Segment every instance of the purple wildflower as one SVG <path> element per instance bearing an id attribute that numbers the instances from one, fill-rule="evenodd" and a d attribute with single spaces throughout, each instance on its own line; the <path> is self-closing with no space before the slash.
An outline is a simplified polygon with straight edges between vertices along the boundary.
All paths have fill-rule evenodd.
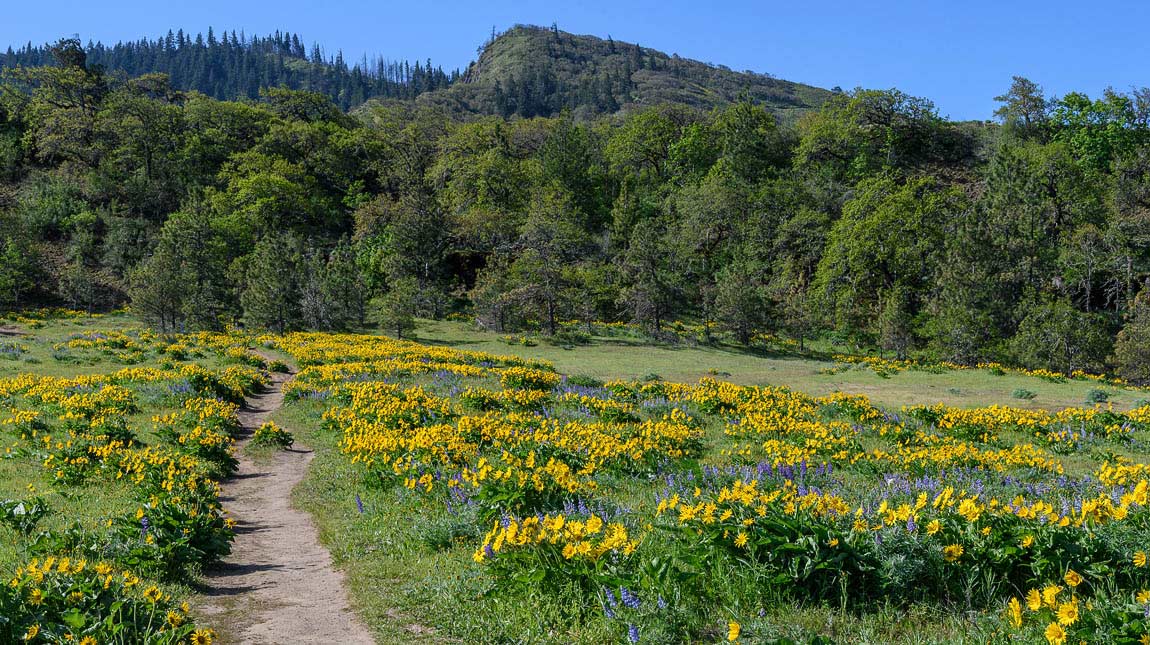
<path id="1" fill-rule="evenodd" d="M 625 587 L 620 587 L 620 595 L 622 603 L 627 607 L 631 609 L 639 609 L 641 604 L 640 598 L 636 595 L 632 593 Z"/>
<path id="2" fill-rule="evenodd" d="M 609 589 L 605 589 L 605 595 L 608 607 L 614 608 L 617 604 L 617 602 L 613 592 Z"/>

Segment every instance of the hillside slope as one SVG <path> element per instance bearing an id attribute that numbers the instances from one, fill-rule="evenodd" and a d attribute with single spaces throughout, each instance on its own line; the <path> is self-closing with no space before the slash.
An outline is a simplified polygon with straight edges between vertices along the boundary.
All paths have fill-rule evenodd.
<path id="1" fill-rule="evenodd" d="M 520 25 L 488 42 L 478 59 L 468 67 L 461 79 L 447 88 L 420 95 L 420 102 L 443 104 L 454 112 L 547 117 L 567 109 L 579 116 L 610 113 L 633 106 L 675 103 L 706 109 L 734 101 L 744 94 L 780 113 L 797 113 L 818 107 L 832 95 L 831 91 L 752 72 L 739 72 L 628 43 L 531 26 Z"/>
<path id="2" fill-rule="evenodd" d="M 281 31 L 267 37 L 251 37 L 228 31 L 192 36 L 181 30 L 157 39 L 120 42 L 110 46 L 98 42 L 82 45 L 88 65 L 132 77 L 156 72 L 168 74 L 175 89 L 198 91 L 221 100 L 258 99 L 261 88 L 281 86 L 324 93 L 345 110 L 376 101 L 417 99 L 422 103 L 444 106 L 457 115 L 550 116 L 568 109 L 578 116 L 610 114 L 632 106 L 674 103 L 705 109 L 726 104 L 745 94 L 785 117 L 822 105 L 832 92 L 751 72 L 739 72 L 628 43 L 531 26 L 516 26 L 485 44 L 478 59 L 463 72 L 446 72 L 430 62 L 372 60 L 349 65 L 340 54 L 329 58 L 314 44 L 309 53 L 299 35 Z M 0 52 L 0 69 L 53 64 L 52 47 L 28 45 Z"/>

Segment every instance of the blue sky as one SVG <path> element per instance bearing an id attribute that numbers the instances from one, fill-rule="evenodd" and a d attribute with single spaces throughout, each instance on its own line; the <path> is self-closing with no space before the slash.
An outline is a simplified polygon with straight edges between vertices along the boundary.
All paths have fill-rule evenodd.
<path id="1" fill-rule="evenodd" d="M 565 31 L 606 36 L 742 70 L 748 69 L 825 87 L 897 88 L 933 100 L 942 114 L 959 119 L 991 118 L 995 96 L 1007 88 L 1014 73 L 1030 77 L 1053 95 L 1079 90 L 1095 96 L 1109 85 L 1121 90 L 1150 84 L 1150 39 L 1143 34 L 1150 21 L 1150 2 L 1129 0 L 1045 1 L 929 0 L 782 2 L 771 0 L 729 2 L 616 0 L 609 2 L 493 0 L 478 2 L 297 1 L 293 0 L 167 2 L 163 0 L 94 2 L 9 0 L 0 23 L 0 44 L 43 43 L 69 34 L 106 42 L 158 36 L 179 27 L 192 31 L 244 29 L 249 35 L 282 29 L 300 33 L 308 43 L 319 42 L 328 52 L 342 49 L 347 60 L 358 60 L 361 55 L 432 60 L 448 69 L 466 65 L 493 27 L 502 30 L 516 23 L 556 24 Z"/>

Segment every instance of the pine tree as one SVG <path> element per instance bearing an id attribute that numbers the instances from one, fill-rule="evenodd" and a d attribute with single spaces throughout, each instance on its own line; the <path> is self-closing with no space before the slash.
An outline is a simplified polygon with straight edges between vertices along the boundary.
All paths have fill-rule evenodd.
<path id="1" fill-rule="evenodd" d="M 402 338 L 414 329 L 415 315 L 418 306 L 419 292 L 419 284 L 414 278 L 404 277 L 392 283 L 387 293 L 377 301 L 377 321 L 382 328 L 394 334 L 396 338 Z"/>
<path id="2" fill-rule="evenodd" d="M 10 236 L 5 241 L 3 251 L 0 255 L 0 307 L 19 307 L 22 297 L 30 291 L 34 285 L 34 260 L 32 252 Z"/>
<path id="3" fill-rule="evenodd" d="M 243 321 L 245 325 L 258 329 L 266 329 L 279 333 L 297 328 L 301 320 L 299 273 L 300 259 L 297 240 L 289 234 L 273 232 L 267 234 L 258 242 L 250 255 L 246 257 L 241 267 L 242 284 L 240 300 L 243 311 Z"/>
<path id="4" fill-rule="evenodd" d="M 172 246 L 161 244 L 153 254 L 134 269 L 131 274 L 129 291 L 133 312 L 147 323 L 157 328 L 164 333 L 182 331 L 184 304 L 184 285 L 181 276 L 181 264 Z"/>
<path id="5" fill-rule="evenodd" d="M 1128 380 L 1140 383 L 1150 382 L 1150 285 L 1146 285 L 1135 299 L 1126 316 L 1126 321 L 1116 340 L 1114 353 L 1119 375 Z"/>

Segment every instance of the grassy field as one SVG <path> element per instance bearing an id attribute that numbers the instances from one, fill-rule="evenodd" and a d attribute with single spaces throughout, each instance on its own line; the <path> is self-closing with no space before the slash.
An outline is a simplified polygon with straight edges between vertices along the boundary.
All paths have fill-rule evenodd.
<path id="1" fill-rule="evenodd" d="M 356 609 L 382 643 L 441 642 L 681 642 L 1004 643 L 1045 641 L 1059 610 L 1080 612 L 1062 628 L 1069 636 L 1110 629 L 1109 642 L 1133 642 L 1146 633 L 1140 591 L 1150 588 L 1148 569 L 1132 563 L 1150 537 L 1146 476 L 1150 418 L 1146 392 L 979 370 L 876 372 L 812 356 L 749 351 L 731 347 L 656 345 L 632 338 L 600 337 L 572 347 L 515 344 L 465 323 L 420 321 L 414 345 L 368 335 L 299 334 L 260 338 L 240 333 L 166 338 L 150 336 L 129 316 L 53 320 L 37 326 L 2 327 L 0 382 L 7 385 L 4 417 L 34 408 L 42 425 L 0 423 L 0 500 L 47 499 L 52 511 L 29 536 L 0 525 L 0 571 L 11 572 L 39 552 L 34 535 L 62 536 L 75 524 L 84 538 L 67 553 L 111 553 L 177 599 L 192 593 L 198 560 L 172 574 L 156 568 L 166 552 L 143 543 L 137 511 L 168 502 L 114 473 L 141 450 L 172 450 L 195 457 L 195 472 L 226 472 L 213 448 L 186 444 L 157 431 L 152 417 L 180 412 L 189 400 L 235 369 L 256 375 L 254 349 L 303 368 L 274 419 L 317 453 L 292 501 L 312 515 L 347 582 Z M 69 441 L 112 451 L 103 462 L 56 469 Z M 118 447 L 85 428 L 115 418 L 131 430 L 137 444 Z M 1013 620 L 1007 600 L 1059 585 L 1051 600 Z M 132 408 L 101 408 L 113 381 L 127 390 Z M 1082 405 L 1096 388 L 1108 393 L 1114 412 Z M 42 376 L 45 398 L 27 385 L 29 375 Z M 163 484 L 177 491 L 191 480 L 185 475 Z M 127 528 L 118 534 L 100 532 L 108 522 Z M 1075 585 L 1062 582 L 1072 571 L 1084 579 Z M 731 492 L 754 486 L 745 499 Z M 215 510 L 214 493 L 201 503 Z"/>
<path id="2" fill-rule="evenodd" d="M 817 373 L 829 363 L 702 348 L 647 347 L 603 341 L 572 348 L 512 345 L 458 323 L 424 323 L 416 333 L 424 348 L 363 337 L 313 336 L 287 339 L 281 350 L 310 366 L 300 374 L 296 399 L 276 417 L 319 455 L 294 500 L 315 516 L 323 540 L 346 573 L 357 609 L 383 642 L 719 642 L 733 636 L 741 642 L 958 643 L 1043 642 L 1053 609 L 1082 611 L 1064 630 L 1084 635 L 1113 620 L 1130 634 L 1141 634 L 1141 605 L 1124 615 L 1139 586 L 1150 582 L 1129 560 L 1150 534 L 1146 508 L 1134 502 L 1092 518 L 1083 504 L 1108 506 L 1132 481 L 1113 490 L 1104 463 L 1143 464 L 1150 425 L 1083 409 L 1066 417 L 1039 413 L 1040 405 L 1009 410 L 966 409 L 981 403 L 1013 403 L 1011 389 L 1026 386 L 1044 398 L 1075 403 L 1091 386 L 975 371 L 940 375 L 909 371 L 884 379 L 859 369 L 831 376 Z M 656 372 L 667 379 L 696 380 L 714 370 L 730 381 L 783 383 L 770 375 L 791 374 L 797 389 L 857 391 L 867 383 L 891 406 L 944 401 L 963 407 L 910 410 L 891 415 L 863 400 L 713 384 L 689 386 L 638 383 L 606 390 L 582 378 L 576 389 L 533 390 L 505 377 L 514 364 L 460 350 L 552 361 L 560 373 L 627 379 Z M 634 556 L 614 551 L 582 569 L 546 539 L 478 556 L 477 546 L 503 540 L 500 524 L 522 526 L 557 513 L 579 523 L 600 516 L 638 537 Z M 473 467 L 486 462 L 515 481 L 529 452 L 585 464 L 572 488 L 539 498 L 530 489 L 479 478 Z M 578 455 L 637 433 L 675 407 L 692 420 L 637 453 L 615 453 L 591 468 Z M 1012 622 L 1005 600 L 1056 584 L 1073 570 L 1087 581 L 1053 591 L 1054 609 L 1041 607 Z M 793 501 L 752 513 L 725 497 L 736 482 L 749 482 Z M 1054 521 L 1027 519 L 1002 501 L 1052 506 Z M 605 402 L 597 417 L 616 419 L 602 427 L 571 391 Z M 733 519 L 692 520 L 708 503 L 736 512 Z M 986 400 L 945 392 L 959 382 L 973 389 L 981 381 Z M 565 431 L 545 440 L 537 432 L 540 419 L 555 420 Z M 799 504 L 844 505 L 843 512 L 797 509 Z M 562 437 L 588 435 L 571 454 Z M 490 423 L 491 438 L 477 440 L 474 425 Z M 674 512 L 660 509 L 672 495 L 683 500 Z M 951 396 L 920 395 L 927 383 Z M 366 464 L 399 456 L 403 462 L 381 467 Z M 1064 434 L 1065 426 L 1088 430 L 1081 436 Z M 620 605 L 625 588 L 635 607 Z M 408 416 L 407 409 L 443 411 Z M 617 418 L 617 404 L 634 411 Z"/>
<path id="3" fill-rule="evenodd" d="M 732 346 L 655 345 L 638 339 L 595 337 L 589 344 L 566 347 L 540 343 L 531 347 L 504 342 L 499 334 L 483 331 L 466 322 L 421 320 L 412 337 L 417 341 L 459 349 L 505 354 L 549 361 L 562 373 L 590 375 L 603 380 L 617 379 L 632 380 L 655 374 L 671 382 L 696 382 L 703 377 L 718 374 L 721 379 L 742 385 L 783 385 L 815 395 L 843 392 L 865 394 L 877 403 L 888 406 L 944 404 L 965 407 L 997 405 L 1052 410 L 1083 405 L 1090 390 L 1101 387 L 1096 383 L 1071 380 L 1061 384 L 1015 374 L 994 375 L 987 370 L 948 371 L 940 374 L 911 370 L 883 378 L 864 366 L 857 366 L 835 374 L 819 373 L 834 365 L 833 361 L 754 351 Z M 1116 409 L 1128 409 L 1149 398 L 1150 392 L 1104 387 Z M 1028 389 L 1037 396 L 1025 401 L 1012 396 L 1017 389 Z"/>
<path id="4" fill-rule="evenodd" d="M 262 378 L 247 350 L 218 336 L 172 338 L 154 335 L 130 317 L 121 315 L 91 317 L 71 316 L 3 325 L 0 341 L 0 571 L 12 581 L 0 594 L 0 641 L 165 643 L 208 642 L 210 633 L 198 628 L 181 600 L 190 596 L 201 569 L 223 554 L 232 536 L 213 481 L 231 471 L 230 436 L 237 426 L 234 407 Z M 60 562 L 57 572 L 32 570 L 47 562 Z M 47 509 L 43 517 L 32 521 L 35 508 Z"/>

